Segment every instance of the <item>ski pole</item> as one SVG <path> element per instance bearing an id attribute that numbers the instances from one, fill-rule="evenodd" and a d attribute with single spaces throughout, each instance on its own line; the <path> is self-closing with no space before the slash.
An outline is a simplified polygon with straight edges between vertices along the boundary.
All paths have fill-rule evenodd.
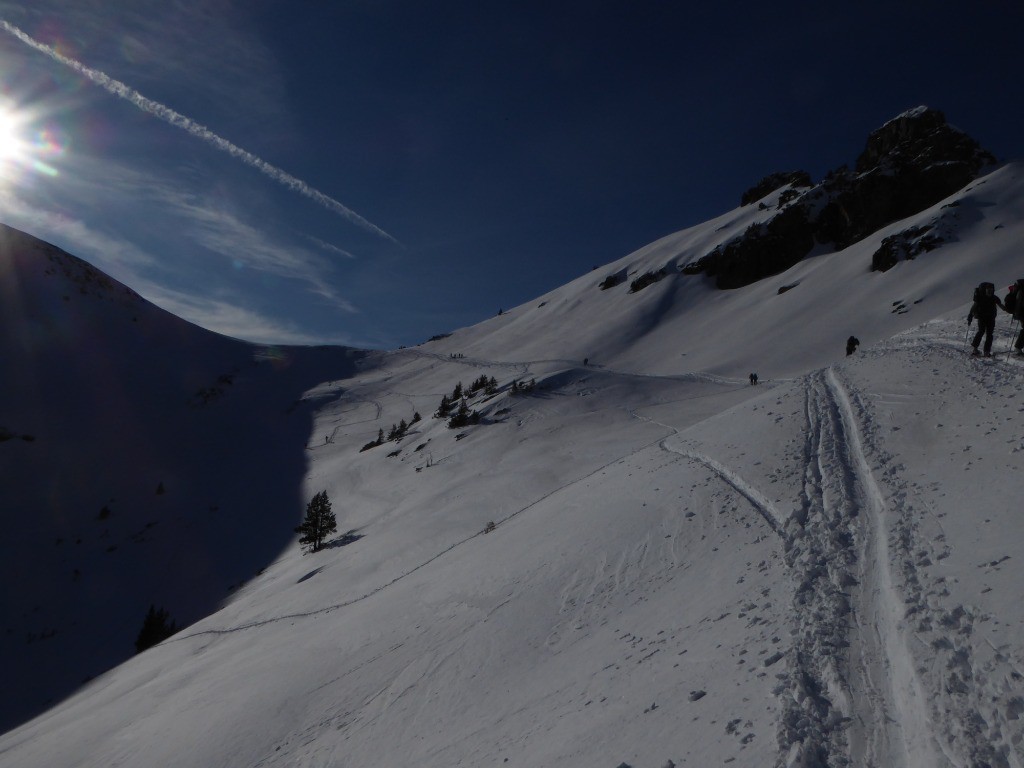
<path id="1" fill-rule="evenodd" d="M 1008 360 L 1010 355 L 1010 351 L 1013 345 L 1013 342 L 1017 333 L 1017 326 L 1020 320 L 1015 317 L 1011 326 L 1011 331 L 1008 340 L 1007 348 L 1006 353 L 1006 360 Z"/>

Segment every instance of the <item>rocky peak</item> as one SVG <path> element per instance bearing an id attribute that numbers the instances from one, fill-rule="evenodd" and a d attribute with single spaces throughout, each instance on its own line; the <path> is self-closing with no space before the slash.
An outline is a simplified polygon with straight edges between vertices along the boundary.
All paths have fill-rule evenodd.
<path id="1" fill-rule="evenodd" d="M 856 173 L 864 173 L 876 168 L 888 166 L 904 167 L 910 165 L 920 170 L 937 163 L 963 163 L 975 173 L 984 166 L 995 162 L 995 158 L 967 134 L 948 124 L 942 112 L 925 106 L 920 106 L 901 114 L 870 134 L 864 150 L 856 162 Z"/>
<path id="2" fill-rule="evenodd" d="M 949 125 L 941 111 L 921 106 L 901 114 L 871 133 L 853 171 L 844 166 L 828 174 L 821 183 L 809 189 L 797 189 L 797 183 L 772 206 L 761 203 L 762 209 L 776 208 L 774 214 L 683 269 L 684 274 L 702 273 L 715 278 L 719 288 L 738 288 L 787 269 L 806 257 L 817 243 L 841 250 L 892 223 L 914 215 L 956 192 L 981 174 L 983 168 L 995 162 L 995 158 L 968 135 Z M 773 174 L 744 194 L 744 204 L 792 180 L 787 174 Z"/>

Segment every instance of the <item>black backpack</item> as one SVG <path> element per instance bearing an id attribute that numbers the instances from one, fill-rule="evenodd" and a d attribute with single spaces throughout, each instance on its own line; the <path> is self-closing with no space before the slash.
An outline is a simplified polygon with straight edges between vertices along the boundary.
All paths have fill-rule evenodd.
<path id="1" fill-rule="evenodd" d="M 991 290 L 994 296 L 994 291 L 995 287 L 993 283 L 989 282 L 981 282 L 975 289 L 973 299 L 976 303 L 983 298 L 988 290 Z"/>

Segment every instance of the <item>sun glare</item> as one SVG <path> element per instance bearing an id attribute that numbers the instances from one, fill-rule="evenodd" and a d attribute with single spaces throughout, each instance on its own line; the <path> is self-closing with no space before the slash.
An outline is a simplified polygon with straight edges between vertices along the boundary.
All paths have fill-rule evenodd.
<path id="1" fill-rule="evenodd" d="M 53 177 L 58 175 L 57 169 L 50 163 L 64 155 L 66 147 L 60 134 L 48 126 L 41 128 L 35 125 L 37 121 L 27 112 L 15 108 L 8 102 L 0 101 L 0 180 L 9 183 L 25 178 L 33 173 Z"/>
<path id="2" fill-rule="evenodd" d="M 10 111 L 0 111 L 0 160 L 17 159 L 23 152 L 23 142 L 19 135 L 19 129 L 18 122 Z"/>

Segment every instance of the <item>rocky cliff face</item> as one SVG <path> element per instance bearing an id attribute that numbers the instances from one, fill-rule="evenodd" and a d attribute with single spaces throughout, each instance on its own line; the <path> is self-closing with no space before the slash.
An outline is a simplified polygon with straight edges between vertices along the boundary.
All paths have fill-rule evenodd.
<path id="1" fill-rule="evenodd" d="M 898 116 L 871 134 L 852 171 L 846 165 L 829 173 L 823 181 L 806 189 L 810 177 L 799 172 L 769 176 L 743 195 L 743 204 L 757 203 L 768 209 L 762 199 L 786 184 L 790 187 L 778 197 L 775 216 L 749 228 L 742 236 L 720 246 L 683 270 L 688 274 L 704 273 L 715 278 L 719 288 L 737 288 L 787 269 L 807 256 L 818 242 L 841 250 L 891 223 L 919 212 L 964 187 L 996 159 L 967 134 L 948 124 L 940 111 L 920 106 Z M 877 260 L 873 268 L 891 267 L 891 259 Z"/>

